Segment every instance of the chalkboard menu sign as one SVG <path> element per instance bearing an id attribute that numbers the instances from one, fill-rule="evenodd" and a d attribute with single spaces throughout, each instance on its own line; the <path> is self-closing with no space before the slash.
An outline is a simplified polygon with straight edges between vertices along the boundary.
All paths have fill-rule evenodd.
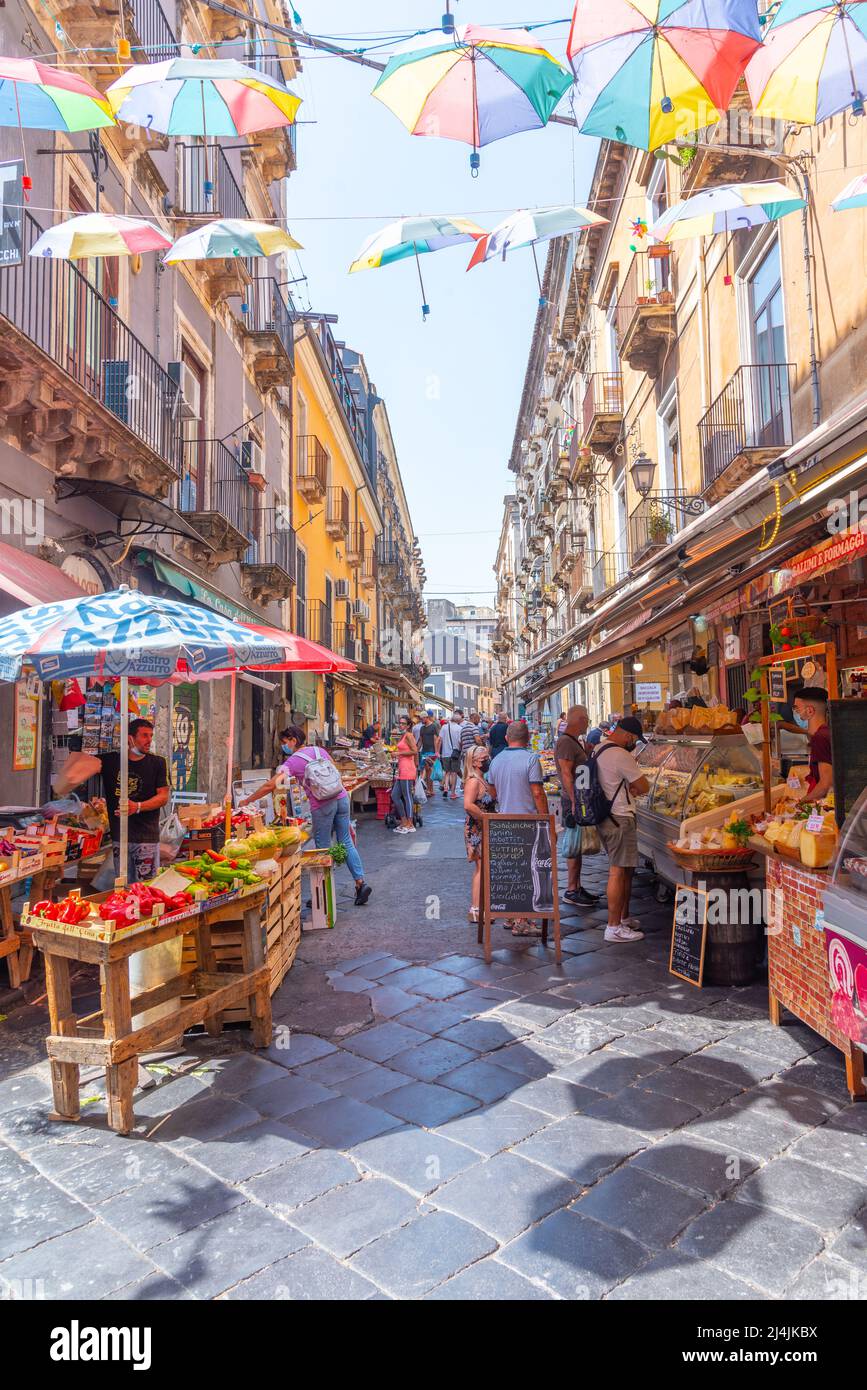
<path id="1" fill-rule="evenodd" d="M 867 785 L 867 700 L 863 699 L 830 700 L 829 707 L 836 818 L 840 827 Z"/>
<path id="2" fill-rule="evenodd" d="M 698 987 L 702 986 L 707 927 L 708 899 L 706 891 L 679 884 L 676 888 L 669 969 L 671 973 Z"/>
<path id="3" fill-rule="evenodd" d="M 486 819 L 486 903 L 488 915 L 554 917 L 555 847 L 550 818 L 541 816 L 492 815 Z"/>

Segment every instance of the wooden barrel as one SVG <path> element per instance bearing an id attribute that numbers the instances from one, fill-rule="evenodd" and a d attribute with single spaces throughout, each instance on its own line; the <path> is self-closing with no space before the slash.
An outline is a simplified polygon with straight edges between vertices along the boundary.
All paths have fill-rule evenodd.
<path id="1" fill-rule="evenodd" d="M 756 888 L 751 889 L 747 874 L 710 873 L 701 876 L 711 897 L 709 906 L 703 983 L 718 986 L 740 986 L 752 983 L 756 978 L 763 951 L 764 928 L 761 890 Z"/>

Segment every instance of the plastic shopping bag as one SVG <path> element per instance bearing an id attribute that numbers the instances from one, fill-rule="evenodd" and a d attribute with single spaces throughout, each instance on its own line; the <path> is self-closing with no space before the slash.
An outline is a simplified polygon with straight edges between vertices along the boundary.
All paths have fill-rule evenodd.
<path id="1" fill-rule="evenodd" d="M 176 858 L 186 836 L 186 831 L 176 811 L 172 811 L 160 829 L 160 862 L 171 862 Z"/>
<path id="2" fill-rule="evenodd" d="M 422 778 L 418 776 L 415 783 L 414 798 L 419 805 L 424 805 L 427 800 L 427 795 Z"/>
<path id="3" fill-rule="evenodd" d="M 581 853 L 583 856 L 600 854 L 603 848 L 601 839 L 598 829 L 594 826 L 585 826 L 579 828 L 581 839 Z"/>
<path id="4" fill-rule="evenodd" d="M 438 756 L 434 762 L 431 776 L 432 778 L 432 782 L 442 782 L 444 774 L 442 764 L 440 759 Z"/>
<path id="5" fill-rule="evenodd" d="M 561 856 L 567 859 L 576 859 L 582 854 L 582 827 L 575 826 L 564 828 L 561 836 L 560 849 Z"/>

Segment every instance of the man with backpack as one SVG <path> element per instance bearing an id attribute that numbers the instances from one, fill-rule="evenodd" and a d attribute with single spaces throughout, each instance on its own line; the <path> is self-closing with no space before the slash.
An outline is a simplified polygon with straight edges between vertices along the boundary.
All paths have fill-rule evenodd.
<path id="1" fill-rule="evenodd" d="M 584 822 L 596 824 L 609 859 L 609 872 L 607 890 L 608 912 L 605 940 L 609 942 L 630 942 L 643 939 L 644 933 L 638 930 L 639 919 L 628 916 L 634 870 L 638 863 L 637 831 L 633 798 L 647 793 L 649 785 L 633 755 L 636 746 L 643 738 L 643 730 L 638 718 L 626 716 L 615 725 L 597 748 L 590 761 L 589 787 L 586 806 L 579 808 L 578 821 L 582 819 L 581 811 L 593 818 Z"/>
<path id="2" fill-rule="evenodd" d="M 440 748 L 439 752 L 443 773 L 442 794 L 444 799 L 449 796 L 453 799 L 457 799 L 456 784 L 461 765 L 461 731 L 463 723 L 463 712 L 456 709 L 448 722 L 443 724 L 440 730 Z"/>
<path id="3" fill-rule="evenodd" d="M 333 835 L 347 850 L 346 863 L 355 880 L 355 906 L 364 906 L 373 892 L 365 882 L 362 861 L 350 833 L 350 803 L 338 769 L 325 749 L 315 746 L 304 747 L 307 735 L 298 726 L 289 726 L 280 733 L 281 750 L 285 758 L 278 773 L 239 804 L 239 809 L 274 791 L 281 772 L 293 776 L 301 783 L 310 804 L 314 841 L 317 849 L 330 849 Z"/>
<path id="4" fill-rule="evenodd" d="M 608 917 L 604 940 L 611 942 L 628 942 L 643 939 L 638 919 L 628 916 L 633 876 L 638 862 L 637 833 L 633 798 L 647 793 L 649 784 L 633 756 L 635 748 L 644 735 L 638 718 L 629 716 L 619 720 L 596 749 L 587 765 L 587 788 L 575 788 L 574 800 L 576 825 L 596 825 L 609 858 L 609 873 L 607 889 Z"/>

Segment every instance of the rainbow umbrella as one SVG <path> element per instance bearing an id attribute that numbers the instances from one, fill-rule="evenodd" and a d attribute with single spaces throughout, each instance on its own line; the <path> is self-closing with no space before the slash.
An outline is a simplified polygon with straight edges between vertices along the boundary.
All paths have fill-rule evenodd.
<path id="1" fill-rule="evenodd" d="M 155 225 L 143 219 L 99 213 L 87 213 L 76 216 L 43 232 L 29 251 L 30 256 L 70 260 L 133 255 L 148 251 L 164 249 L 171 246 L 171 240 Z"/>
<path id="2" fill-rule="evenodd" d="M 666 242 L 698 236 L 733 232 L 762 225 L 804 207 L 805 200 L 796 196 L 781 182 L 737 184 L 698 193 L 669 208 L 649 230 L 656 240 Z"/>
<path id="3" fill-rule="evenodd" d="M 855 115 L 865 115 L 864 93 L 867 88 L 867 2 L 859 0 L 783 0 L 766 32 L 765 42 L 751 60 L 745 77 L 756 114 L 809 124 L 818 123 L 850 107 Z"/>
<path id="4" fill-rule="evenodd" d="M 119 120 L 175 136 L 238 136 L 293 124 L 301 100 L 283 82 L 233 60 L 215 60 L 175 58 L 159 62 L 133 65 L 107 88 L 106 96 Z"/>
<path id="5" fill-rule="evenodd" d="M 580 207 L 563 205 L 532 210 L 520 210 L 506 218 L 478 242 L 467 270 L 499 256 L 505 261 L 508 251 L 531 246 L 539 289 L 539 302 L 542 307 L 546 302 L 542 288 L 541 274 L 535 249 L 537 244 L 562 236 L 570 235 L 608 222 L 607 218 Z"/>
<path id="6" fill-rule="evenodd" d="M 867 206 L 867 175 L 859 175 L 848 184 L 832 202 L 831 206 L 834 211 L 852 210 Z"/>
<path id="7" fill-rule="evenodd" d="M 23 133 L 24 128 L 68 132 L 98 129 L 115 124 L 110 104 L 97 89 L 79 76 L 31 59 L 0 57 L 0 126 L 17 126 L 20 133 L 24 163 L 22 186 L 26 202 L 32 183 L 27 167 L 27 157 Z"/>
<path id="8" fill-rule="evenodd" d="M 483 229 L 468 219 L 461 217 L 402 218 L 373 234 L 364 244 L 350 267 L 349 273 L 385 266 L 404 259 L 415 257 L 422 296 L 422 315 L 425 320 L 431 312 L 426 298 L 419 259 L 420 255 L 479 240 L 485 236 Z"/>
<path id="9" fill-rule="evenodd" d="M 284 251 L 304 249 L 286 230 L 271 223 L 242 219 L 220 219 L 208 223 L 191 231 L 178 239 L 164 258 L 164 264 L 175 264 L 183 261 L 237 257 L 265 257 Z"/>
<path id="10" fill-rule="evenodd" d="M 469 25 L 456 27 L 453 37 L 437 41 L 423 35 L 391 57 L 372 94 L 397 115 L 411 134 L 460 140 L 474 147 L 470 162 L 474 175 L 479 171 L 479 147 L 522 131 L 544 127 L 565 92 L 572 86 L 572 76 L 523 29 L 501 30 Z"/>
<path id="11" fill-rule="evenodd" d="M 574 111 L 582 132 L 650 150 L 716 121 L 728 106 L 738 81 L 761 39 L 755 0 L 577 0 L 567 50 L 575 72 L 578 91 Z"/>

